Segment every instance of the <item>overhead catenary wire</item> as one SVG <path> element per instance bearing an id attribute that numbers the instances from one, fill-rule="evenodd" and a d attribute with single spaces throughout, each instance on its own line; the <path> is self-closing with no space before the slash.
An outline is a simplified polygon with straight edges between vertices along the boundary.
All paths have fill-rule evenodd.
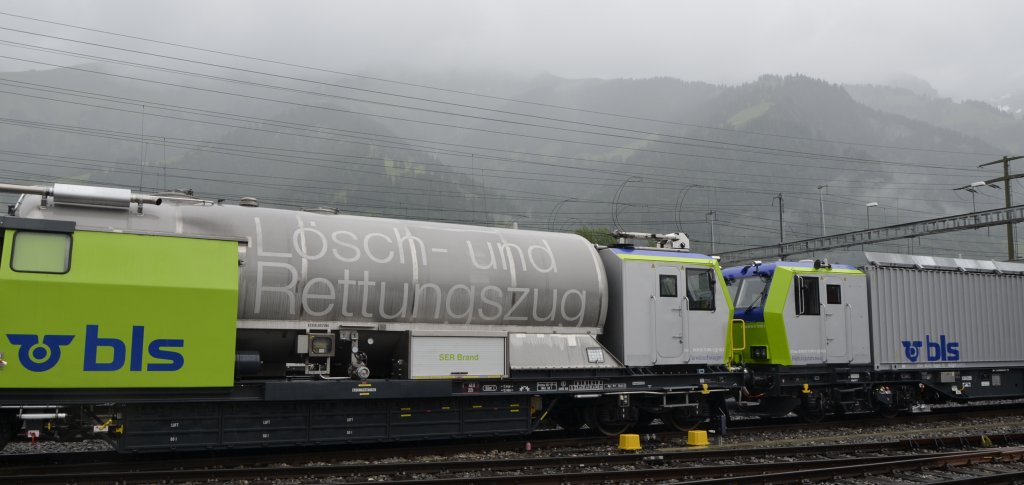
<path id="1" fill-rule="evenodd" d="M 349 136 L 350 130 L 341 130 L 329 127 L 318 126 L 279 121 L 192 108 L 182 108 L 162 103 L 158 103 L 97 94 L 98 99 L 106 100 L 110 98 L 116 101 L 134 105 L 145 105 L 173 111 L 179 111 L 188 112 L 195 111 L 204 116 L 218 117 L 232 119 L 236 121 L 243 120 L 258 121 L 268 124 L 296 129 L 301 129 L 321 133 L 325 130 L 337 130 L 341 136 Z M 824 167 L 765 160 L 758 161 L 703 155 L 683 155 L 701 158 L 797 167 L 839 170 L 839 168 Z M 65 103 L 76 104 L 103 109 L 113 110 L 134 113 L 139 113 L 134 110 L 82 103 L 7 91 L 0 91 L 1 93 Z M 512 159 L 495 158 L 493 155 L 466 153 L 448 152 L 456 155 L 484 157 L 499 160 L 514 161 L 520 163 L 539 164 L 541 163 Z M 577 158 L 572 160 L 584 161 L 592 163 L 622 166 L 618 162 Z M 504 151 L 511 153 L 523 155 L 556 158 L 572 158 L 550 155 L 512 151 Z M 650 167 L 666 170 L 673 170 L 672 167 L 657 166 L 634 161 L 631 165 Z M 208 124 L 219 124 L 207 121 L 181 118 L 165 115 L 158 115 L 166 118 L 183 120 Z M 674 170 L 690 172 L 716 172 L 704 169 L 676 168 Z M 80 91 L 63 88 L 52 88 L 58 90 L 75 92 L 74 96 L 91 97 Z M 876 170 L 851 168 L 846 167 L 842 171 L 853 171 L 871 173 L 876 173 Z M 238 129 L 268 131 L 268 130 L 236 125 L 228 125 L 220 124 Z M 919 172 L 907 172 L 890 170 L 886 172 L 892 174 L 919 174 Z M 787 178 L 803 178 L 809 180 L 820 180 L 820 178 L 812 177 L 787 176 Z M 323 138 L 290 133 L 272 132 L 274 133 L 315 138 Z M 576 167 L 563 165 L 547 164 L 565 169 L 571 169 Z M 20 84 L 39 85 L 36 83 L 14 82 Z M 932 174 L 940 176 L 954 177 L 954 175 Z M 426 143 L 436 143 L 428 140 L 421 140 Z M 470 147 L 483 149 L 489 150 L 485 147 Z M 424 147 L 432 150 L 437 148 Z M 292 128 L 297 125 L 302 128 Z M 624 175 L 628 172 L 618 172 Z M 379 135 L 367 134 L 374 137 Z M 594 168 L 587 168 L 589 172 Z"/>
<path id="2" fill-rule="evenodd" d="M 306 104 L 179 84 L 93 70 L 9 56 L 0 56 L 4 58 L 95 74 L 227 95 L 302 106 L 310 108 L 341 112 L 406 122 L 489 133 L 623 150 L 684 156 L 689 154 L 625 146 L 619 146 L 576 140 L 572 140 L 443 123 L 337 108 Z M 945 170 L 974 171 L 970 168 L 962 168 L 834 155 L 732 143 L 721 141 L 694 140 L 712 144 L 700 144 L 689 142 L 677 142 L 611 133 L 596 132 L 522 122 L 494 119 L 454 113 L 440 113 L 492 121 L 511 123 L 526 127 L 557 130 L 586 135 L 603 136 L 703 149 L 733 151 L 745 153 L 771 154 L 775 152 L 798 158 L 907 166 Z M 322 97 L 351 100 L 347 97 L 259 83 L 135 63 L 96 56 L 68 53 L 56 49 L 27 46 L 35 50 L 55 51 L 71 56 L 95 59 L 175 73 L 271 89 Z M 437 110 L 394 105 L 386 103 L 372 102 L 373 103 L 437 113 Z M 25 45 L 8 41 L 0 41 L 3 43 Z"/>
<path id="3" fill-rule="evenodd" d="M 751 230 L 768 233 L 775 230 L 770 228 L 740 224 L 735 222 L 723 221 L 723 224 L 742 228 L 747 230 Z M 300 208 L 304 207 L 301 203 L 307 201 L 299 201 L 291 199 L 274 198 L 269 200 L 275 202 L 279 205 L 286 207 Z M 451 219 L 439 218 L 435 216 L 431 216 L 426 219 L 433 220 L 437 220 L 445 222 L 457 222 L 466 223 L 467 221 L 463 219 Z M 346 211 L 355 214 L 376 215 L 381 215 L 377 212 L 354 209 L 350 209 Z M 959 247 L 946 247 L 931 245 L 921 247 L 948 250 L 957 250 Z M 13 172 L 9 170 L 0 170 L 3 173 L 16 173 L 30 175 L 43 175 L 23 172 Z M 46 182 L 49 180 L 43 179 L 23 179 L 30 182 Z M 636 226 L 643 223 L 642 221 L 623 224 L 627 226 Z M 742 246 L 741 244 L 722 242 L 721 244 L 733 246 Z M 979 253 L 990 254 L 999 254 L 999 252 L 991 251 L 987 252 L 979 251 Z M 734 238 L 741 239 L 745 239 L 750 236 L 738 235 Z M 538 229 L 543 230 L 543 224 L 534 224 Z M 146 189 L 153 190 L 158 190 L 158 188 L 143 187 Z M 410 216 L 414 219 L 419 219 L 424 218 L 417 216 Z M 473 212 L 466 209 L 466 211 L 451 211 L 454 212 Z M 693 221 L 701 224 L 704 221 Z M 528 224 L 525 224 L 526 227 L 532 227 Z M 812 235 L 809 233 L 801 233 L 807 235 Z M 483 225 L 495 225 L 485 223 Z M 698 238 L 693 241 L 699 242 Z M 522 214 L 512 214 L 518 216 Z"/>
<path id="4" fill-rule="evenodd" d="M 482 169 L 481 168 L 481 170 L 482 170 Z M 908 197 L 907 198 L 908 200 Z"/>
<path id="5" fill-rule="evenodd" d="M 247 129 L 251 130 L 256 128 L 251 127 L 228 125 L 234 128 L 243 129 Z M 520 163 L 533 164 L 537 164 L 536 162 L 516 161 L 518 160 L 508 159 L 510 161 Z M 363 158 L 356 156 L 341 156 L 347 158 Z M 683 169 L 687 172 L 699 171 L 700 170 Z M 274 148 L 268 147 L 264 147 L 268 149 L 272 149 Z M 592 169 L 588 169 L 588 171 L 595 171 Z M 736 173 L 731 173 L 725 172 L 728 174 L 734 174 Z M 97 106 L 100 107 L 110 107 L 106 106 Z M 133 111 L 129 113 L 138 113 Z M 166 139 L 166 137 L 161 137 L 162 139 Z M 550 166 L 559 167 L 561 166 L 557 166 L 552 165 Z M 374 160 L 381 160 L 379 159 L 371 159 Z M 551 164 L 541 164 L 544 165 L 549 165 Z M 617 172 L 621 174 L 624 172 Z M 714 171 L 707 171 L 710 172 L 716 172 Z M 202 123 L 208 123 L 207 121 Z M 280 133 L 279 131 L 274 133 Z M 792 178 L 791 176 L 786 178 Z M 205 143 L 210 143 L 208 142 L 202 142 Z M 570 167 L 564 167 L 567 168 L 572 168 Z"/>
<path id="6" fill-rule="evenodd" d="M 138 141 L 138 135 L 130 132 L 120 132 L 108 130 L 89 129 L 64 125 L 46 124 L 38 122 L 21 122 L 14 120 L 0 118 L 0 123 L 22 125 L 33 127 L 45 127 L 58 130 L 94 136 L 106 136 L 125 141 Z M 284 163 L 346 170 L 352 172 L 376 174 L 376 172 L 367 172 L 363 170 L 298 162 L 289 158 L 281 158 L 262 156 L 267 154 L 260 154 L 243 150 L 233 149 L 226 151 L 213 149 L 203 145 L 218 144 L 210 142 L 203 142 L 193 145 L 182 146 L 197 151 L 242 156 L 249 158 L 270 160 Z M 669 183 L 662 183 L 655 181 L 646 181 L 643 187 L 650 189 L 676 190 L 675 186 Z M 616 183 L 595 183 L 576 180 L 572 183 L 579 185 L 593 185 L 610 187 L 620 185 Z M 560 198 L 559 194 L 545 194 L 527 191 L 519 191 L 512 189 L 498 189 L 535 195 L 548 195 L 552 200 Z M 349 155 L 334 155 L 343 158 L 352 158 L 382 161 L 384 158 Z M 378 164 L 355 162 L 346 162 L 350 164 L 363 165 L 377 168 Z M 746 189 L 747 192 L 766 193 L 773 193 L 769 190 Z M 524 177 L 509 177 L 495 176 L 497 178 L 524 180 Z M 330 161 L 316 158 L 304 157 L 297 157 L 293 155 L 291 158 L 308 158 L 313 160 Z M 395 175 L 399 178 L 410 178 L 416 180 L 415 176 Z M 789 194 L 806 195 L 811 193 L 788 192 Z M 728 189 L 728 186 L 708 186 L 714 188 Z M 932 213 L 905 209 L 913 212 Z M 462 184 L 474 188 L 474 184 Z M 163 141 L 169 137 L 158 137 Z M 858 204 L 863 200 L 854 199 Z M 593 202 L 607 203 L 607 201 L 595 201 Z M 913 199 L 927 201 L 932 199 Z M 874 196 L 880 199 L 888 197 Z M 710 180 L 731 181 L 721 179 Z M 803 199 L 808 199 L 808 197 L 797 197 Z M 172 146 L 180 146 L 174 144 L 172 139 Z M 838 193 L 835 197 L 842 197 Z M 459 172 L 447 172 L 457 174 Z M 942 200 L 931 200 L 937 202 Z"/>
<path id="7" fill-rule="evenodd" d="M 209 49 L 129 35 L 109 31 L 14 14 L 0 11 L 2 15 L 115 36 L 209 53 L 316 71 L 412 87 L 521 104 L 628 119 L 720 131 L 837 144 L 904 150 L 923 151 L 937 153 L 992 156 L 997 154 L 919 148 L 884 145 L 757 132 L 657 119 L 543 103 L 432 86 L 327 69 Z M 463 105 L 442 101 L 350 86 L 331 84 L 332 86 L 347 89 L 360 90 L 377 94 L 415 99 L 436 103 L 449 104 L 477 109 L 503 112 L 491 108 Z M 20 31 L 28 34 L 87 44 L 169 58 L 173 57 L 121 48 L 15 29 L 4 30 Z M 269 76 L 282 77 L 311 82 L 316 81 L 251 70 L 242 70 Z M 521 116 L 538 117 L 532 114 L 506 112 Z M 218 67 L 236 69 L 229 66 L 207 63 Z M 175 58 L 189 62 L 200 62 L 185 59 Z M 559 121 L 576 122 L 567 120 Z"/>

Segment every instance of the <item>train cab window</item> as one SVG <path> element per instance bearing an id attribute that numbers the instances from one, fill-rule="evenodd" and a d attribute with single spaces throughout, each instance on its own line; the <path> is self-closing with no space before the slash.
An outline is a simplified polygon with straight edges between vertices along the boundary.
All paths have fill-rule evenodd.
<path id="1" fill-rule="evenodd" d="M 826 284 L 826 294 L 827 304 L 842 304 L 841 289 L 841 285 L 833 284 Z"/>
<path id="2" fill-rule="evenodd" d="M 741 309 L 746 312 L 749 312 L 764 305 L 768 288 L 769 277 L 763 276 L 751 276 L 749 277 L 735 279 L 730 285 L 730 290 L 731 294 L 735 295 L 734 303 L 737 310 Z"/>
<path id="3" fill-rule="evenodd" d="M 689 268 L 685 270 L 686 274 L 686 289 L 688 302 L 688 310 L 715 311 L 715 283 L 713 270 L 709 269 L 695 269 Z"/>
<path id="4" fill-rule="evenodd" d="M 673 275 L 660 274 L 659 277 L 659 296 L 664 297 L 678 297 L 678 288 L 677 277 Z"/>
<path id="5" fill-rule="evenodd" d="M 820 315 L 820 299 L 819 278 L 806 276 L 796 276 L 796 315 Z"/>
<path id="6" fill-rule="evenodd" d="M 71 234 L 60 233 L 19 231 L 14 234 L 12 245 L 11 269 L 18 272 L 29 272 L 63 274 L 70 270 Z"/>

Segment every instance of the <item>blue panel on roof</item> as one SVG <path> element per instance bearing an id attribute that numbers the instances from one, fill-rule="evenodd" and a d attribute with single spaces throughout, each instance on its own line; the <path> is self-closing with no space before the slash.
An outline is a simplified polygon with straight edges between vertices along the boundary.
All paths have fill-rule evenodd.
<path id="1" fill-rule="evenodd" d="M 723 276 L 727 279 L 741 278 L 755 275 L 772 276 L 777 267 L 785 267 L 814 268 L 814 262 L 803 262 L 773 261 L 755 266 L 751 265 L 729 267 L 722 270 Z M 834 269 L 856 270 L 855 266 L 847 265 L 834 264 L 830 266 Z"/>

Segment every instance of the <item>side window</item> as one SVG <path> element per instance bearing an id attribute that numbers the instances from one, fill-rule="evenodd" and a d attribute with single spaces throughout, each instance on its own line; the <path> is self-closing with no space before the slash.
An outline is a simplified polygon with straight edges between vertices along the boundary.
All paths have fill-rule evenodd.
<path id="1" fill-rule="evenodd" d="M 691 269 L 689 268 L 685 270 L 686 274 L 686 288 L 689 310 L 715 311 L 715 287 L 714 272 L 710 269 Z"/>
<path id="2" fill-rule="evenodd" d="M 68 272 L 70 268 L 71 242 L 71 235 L 63 233 L 35 232 L 28 231 L 16 231 L 12 242 L 11 269 L 18 272 L 29 272 L 62 274 Z"/>
<path id="3" fill-rule="evenodd" d="M 841 289 L 841 285 L 835 284 L 826 284 L 826 292 L 827 304 L 842 304 Z"/>
<path id="4" fill-rule="evenodd" d="M 820 315 L 820 300 L 819 279 L 816 277 L 802 276 L 796 276 L 796 315 Z"/>
<path id="5" fill-rule="evenodd" d="M 659 296 L 664 297 L 678 297 L 678 290 L 677 277 L 674 275 L 667 275 L 663 274 L 659 276 Z"/>

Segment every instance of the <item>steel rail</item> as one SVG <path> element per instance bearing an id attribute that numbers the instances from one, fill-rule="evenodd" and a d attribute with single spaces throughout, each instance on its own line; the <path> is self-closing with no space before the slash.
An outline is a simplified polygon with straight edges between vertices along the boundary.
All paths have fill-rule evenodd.
<path id="1" fill-rule="evenodd" d="M 217 468 L 189 468 L 178 462 L 163 462 L 142 467 L 130 464 L 126 467 L 101 467 L 98 471 L 94 469 L 52 470 L 41 474 L 39 469 L 13 469 L 0 476 L 7 483 L 69 482 L 84 483 L 146 483 L 158 480 L 177 482 L 212 480 L 258 480 L 274 478 L 342 477 L 349 480 L 365 477 L 389 476 L 398 484 L 406 476 L 417 476 L 416 483 L 432 483 L 421 475 L 435 475 L 442 481 L 485 480 L 489 482 L 515 482 L 546 483 L 544 477 L 558 476 L 567 477 L 566 470 L 572 471 L 572 481 L 587 482 L 605 476 L 622 480 L 643 479 L 688 479 L 718 477 L 727 474 L 758 474 L 792 471 L 795 463 L 818 468 L 864 465 L 894 460 L 892 456 L 859 457 L 825 460 L 798 460 L 779 463 L 760 463 L 747 465 L 700 466 L 705 460 L 744 457 L 776 458 L 787 457 L 812 457 L 831 454 L 896 453 L 916 452 L 924 448 L 941 449 L 952 446 L 979 445 L 985 442 L 983 436 L 895 441 L 891 442 L 743 449 L 729 448 L 705 450 L 591 455 L 487 460 L 415 462 L 403 463 L 318 465 L 312 466 L 281 464 L 231 468 L 231 463 L 220 463 Z M 1008 443 L 1024 439 L 1024 435 L 988 437 L 989 443 Z M 633 470 L 607 471 L 611 467 L 638 467 Z M 963 452 L 941 454 L 959 457 Z"/>

